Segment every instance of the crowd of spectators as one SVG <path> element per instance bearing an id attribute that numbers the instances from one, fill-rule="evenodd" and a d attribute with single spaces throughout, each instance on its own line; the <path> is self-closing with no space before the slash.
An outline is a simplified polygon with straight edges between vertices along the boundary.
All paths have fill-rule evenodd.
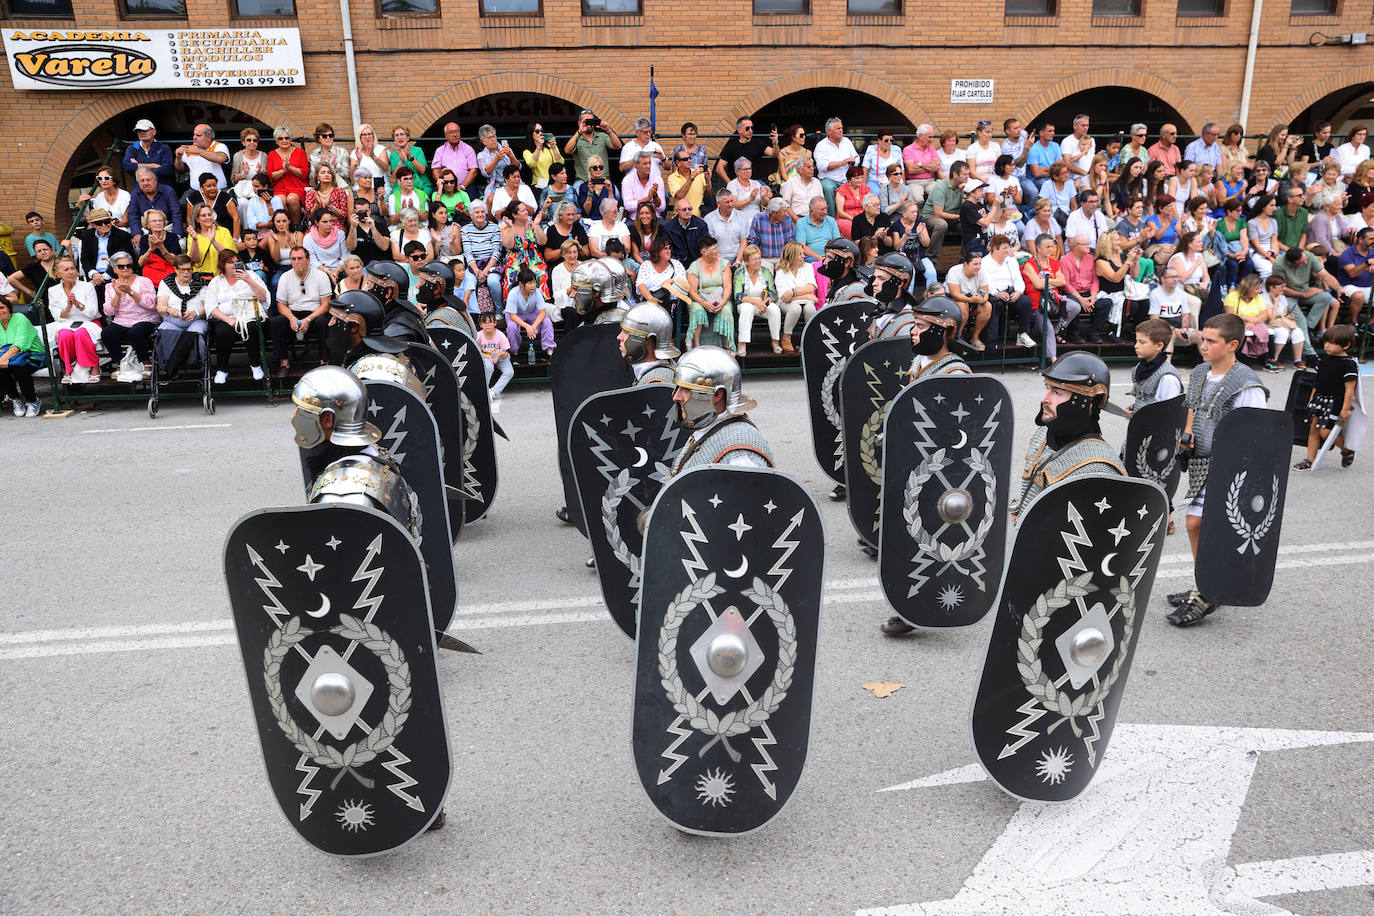
<path id="1" fill-rule="evenodd" d="M 686 311 L 687 343 L 716 342 L 744 352 L 762 315 L 774 352 L 791 352 L 797 325 L 826 303 L 827 279 L 814 268 L 828 242 L 840 236 L 857 242 L 865 263 L 896 250 L 916 264 L 912 290 L 942 284 L 966 312 L 973 347 L 997 346 L 1015 318 L 1019 344 L 1055 350 L 1056 334 L 1041 334 L 1041 298 L 1047 290 L 1058 305 L 1060 339 L 1113 340 L 1123 323 L 1159 310 L 1149 296 L 1170 277 L 1184 299 L 1176 321 L 1197 328 L 1201 315 L 1223 308 L 1245 276 L 1280 277 L 1310 331 L 1359 316 L 1371 288 L 1366 229 L 1374 227 L 1374 166 L 1362 125 L 1335 144 L 1329 123 L 1303 138 L 1278 125 L 1251 148 L 1240 125 L 1205 124 L 1198 138 L 1181 148 L 1175 124 L 1095 138 L 1086 114 L 1062 125 L 976 122 L 967 133 L 922 124 L 908 141 L 887 130 L 857 144 L 834 116 L 813 136 L 800 124 L 760 137 L 747 116 L 713 157 L 687 122 L 672 143 L 656 139 L 648 119 L 637 119 L 627 140 L 588 110 L 569 137 L 557 137 L 534 122 L 521 140 L 502 140 L 491 125 L 481 125 L 471 146 L 457 122 L 444 125 L 444 140 L 428 152 L 400 125 L 382 143 L 371 124 L 356 125 L 352 145 L 337 142 L 334 126 L 321 122 L 303 147 L 282 127 L 274 131 L 269 153 L 256 129 L 242 130 L 234 153 L 209 125 L 196 125 L 190 143 L 171 148 L 145 118 L 118 166 L 100 168 L 73 238 L 59 241 L 38 213 L 28 213 L 23 270 L 5 257 L 1 293 L 15 314 L 0 325 L 0 344 L 22 342 L 30 306 L 46 304 L 49 339 L 65 381 L 99 381 L 98 347 L 116 364 L 125 345 L 146 365 L 155 328 L 205 335 L 222 385 L 234 343 L 249 331 L 235 301 L 258 299 L 272 343 L 272 372 L 288 371 L 291 334 L 323 339 L 330 297 L 367 285 L 363 269 L 376 260 L 396 260 L 417 283 L 423 266 L 438 259 L 454 267 L 457 294 L 472 313 L 494 312 L 515 357 L 537 303 L 556 319 L 567 306 L 571 272 L 582 259 L 612 257 L 624 262 L 635 297 L 658 297 Z M 0 354 L 0 383 L 21 413 L 34 401 L 20 356 Z M 537 334 L 541 359 L 555 346 L 548 323 Z M 159 359 L 171 358 L 177 335 L 171 332 Z"/>

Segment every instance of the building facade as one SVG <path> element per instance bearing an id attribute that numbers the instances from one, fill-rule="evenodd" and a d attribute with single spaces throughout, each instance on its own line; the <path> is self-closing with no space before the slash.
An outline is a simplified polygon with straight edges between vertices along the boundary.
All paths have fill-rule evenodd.
<path id="1" fill-rule="evenodd" d="M 1227 124 L 1242 117 L 1254 0 L 985 0 L 975 6 L 892 0 L 699 0 L 353 0 L 349 8 L 360 114 L 384 141 L 395 124 L 435 137 L 446 119 L 459 119 L 469 143 L 484 120 L 507 125 L 501 133 L 521 133 L 527 120 L 543 117 L 564 131 L 581 108 L 591 109 L 628 138 L 633 118 L 647 113 L 650 66 L 655 67 L 658 133 L 674 137 L 681 121 L 692 120 L 704 136 L 729 134 L 739 116 L 754 115 L 758 132 L 796 121 L 815 133 L 828 115 L 904 130 L 922 122 L 967 133 L 978 119 L 1018 118 L 1029 125 L 1046 112 L 1080 104 L 1100 124 L 1176 120 L 1182 134 L 1195 133 L 1207 120 Z M 186 142 L 190 122 L 209 120 L 233 149 L 239 128 L 249 123 L 286 127 L 304 137 L 322 120 L 353 136 L 341 0 L 9 0 L 3 2 L 5 37 L 167 29 L 223 30 L 298 29 L 305 86 L 141 88 L 134 85 L 72 91 L 15 90 L 12 53 L 9 78 L 0 82 L 0 117 L 7 126 L 8 154 L 0 158 L 0 220 L 21 227 L 23 212 L 36 208 L 65 226 L 72 180 L 113 137 L 131 139 L 134 117 L 153 117 L 164 140 Z M 1267 0 L 1259 13 L 1246 125 L 1249 134 L 1324 118 L 1340 123 L 1374 106 L 1374 52 L 1358 41 L 1374 24 L 1374 0 Z"/>

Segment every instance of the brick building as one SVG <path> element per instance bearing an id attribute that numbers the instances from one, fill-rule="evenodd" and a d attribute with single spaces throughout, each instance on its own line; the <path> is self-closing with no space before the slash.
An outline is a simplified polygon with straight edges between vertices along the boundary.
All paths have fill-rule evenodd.
<path id="1" fill-rule="evenodd" d="M 1218 0 L 1013 0 L 969 6 L 897 0 L 716 0 L 687 4 L 642 0 L 375 0 L 350 4 L 359 111 L 384 140 L 394 124 L 433 138 L 449 118 L 460 120 L 469 143 L 485 120 L 514 135 L 534 116 L 565 137 L 579 108 L 589 107 L 627 137 L 633 117 L 647 113 L 649 66 L 655 64 L 659 134 L 671 135 L 688 118 L 706 135 L 729 133 L 737 116 L 753 115 L 760 132 L 795 121 L 815 132 L 830 113 L 843 115 L 850 130 L 886 126 L 906 130 L 922 121 L 967 132 L 977 119 L 1057 117 L 1081 109 L 1094 116 L 1094 130 L 1175 119 L 1185 135 L 1211 120 L 1228 123 L 1241 117 L 1253 4 Z M 343 21 L 339 0 L 252 0 L 0 0 L 6 34 L 107 30 L 299 27 L 306 86 L 285 88 L 15 90 L 12 77 L 0 83 L 0 117 L 6 125 L 7 153 L 0 161 L 0 220 L 20 227 L 24 211 L 37 208 L 65 226 L 71 180 L 84 180 L 112 137 L 131 138 L 135 119 L 153 117 L 164 141 L 188 137 L 190 123 L 207 119 L 232 146 L 244 124 L 284 125 L 306 136 L 321 119 L 335 125 L 341 138 L 353 134 Z M 1374 113 L 1374 52 L 1348 38 L 1374 25 L 1370 0 L 1270 0 L 1261 7 L 1246 125 L 1252 135 L 1281 122 L 1300 128 L 1321 117 L 1341 123 Z M 952 79 L 993 79 L 991 102 L 951 103 Z M 1344 35 L 1347 43 L 1311 44 Z"/>

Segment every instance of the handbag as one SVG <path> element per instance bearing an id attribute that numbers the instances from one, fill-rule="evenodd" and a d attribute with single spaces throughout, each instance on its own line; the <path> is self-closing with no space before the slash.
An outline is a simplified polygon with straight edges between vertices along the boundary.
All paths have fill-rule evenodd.
<path id="1" fill-rule="evenodd" d="M 1269 343 L 1269 328 L 1263 324 L 1257 324 L 1249 328 L 1241 348 L 1242 355 L 1257 358 L 1267 356 L 1270 350 Z"/>
<path id="2" fill-rule="evenodd" d="M 1047 289 L 1041 297 L 1041 304 L 1046 318 L 1051 322 L 1058 322 L 1064 316 L 1064 305 L 1062 297 L 1052 289 Z"/>
<path id="3" fill-rule="evenodd" d="M 138 382 L 143 380 L 145 371 L 143 364 L 132 347 L 127 347 L 115 375 L 115 380 L 121 382 Z"/>

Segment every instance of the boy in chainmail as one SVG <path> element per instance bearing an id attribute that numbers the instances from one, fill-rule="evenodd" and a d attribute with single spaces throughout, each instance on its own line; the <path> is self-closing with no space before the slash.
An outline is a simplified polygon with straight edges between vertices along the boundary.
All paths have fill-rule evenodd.
<path id="1" fill-rule="evenodd" d="M 1197 340 L 1199 351 L 1204 361 L 1194 369 L 1189 380 L 1186 403 L 1190 408 L 1180 449 L 1188 456 L 1187 530 L 1193 555 L 1197 556 L 1207 476 L 1214 445 L 1214 433 L 1222 418 L 1233 409 L 1244 407 L 1265 407 L 1269 393 L 1254 371 L 1236 360 L 1236 353 L 1245 335 L 1245 322 L 1233 313 L 1213 316 L 1205 322 Z M 1177 608 L 1166 617 L 1175 626 L 1192 626 L 1215 611 L 1218 606 L 1194 589 L 1170 595 L 1167 600 Z"/>

